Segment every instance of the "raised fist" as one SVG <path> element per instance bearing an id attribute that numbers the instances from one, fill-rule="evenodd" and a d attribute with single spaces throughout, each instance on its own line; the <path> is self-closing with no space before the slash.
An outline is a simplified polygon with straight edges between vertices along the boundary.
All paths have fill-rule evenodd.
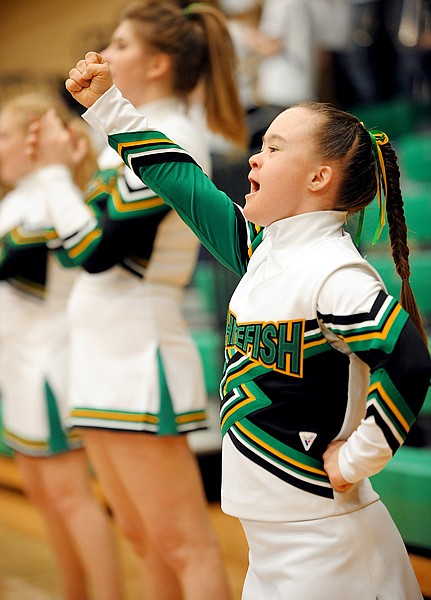
<path id="1" fill-rule="evenodd" d="M 113 84 L 112 74 L 108 62 L 99 54 L 95 52 L 88 52 L 83 60 L 80 60 L 75 67 L 69 73 L 69 77 L 65 83 L 66 88 L 75 99 L 86 108 L 92 106 Z"/>

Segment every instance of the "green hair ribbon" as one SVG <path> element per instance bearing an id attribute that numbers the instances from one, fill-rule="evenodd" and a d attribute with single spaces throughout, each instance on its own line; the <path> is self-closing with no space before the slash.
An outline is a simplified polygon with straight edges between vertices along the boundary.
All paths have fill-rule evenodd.
<path id="1" fill-rule="evenodd" d="M 366 129 L 370 137 L 377 165 L 376 173 L 377 191 L 377 196 L 379 211 L 379 217 L 372 243 L 374 246 L 381 234 L 386 221 L 387 182 L 385 165 L 382 153 L 380 147 L 388 143 L 389 139 L 386 133 L 374 128 L 372 129 Z M 355 242 L 358 244 L 362 228 L 364 217 L 364 209 L 360 212 Z"/>
<path id="2" fill-rule="evenodd" d="M 186 6 L 182 11 L 184 15 L 188 16 L 194 13 L 196 9 L 199 9 L 206 6 L 204 3 L 195 2 L 197 3 L 192 3 Z"/>
<path id="3" fill-rule="evenodd" d="M 376 129 L 370 129 L 368 132 L 370 136 L 377 163 L 377 170 L 376 174 L 377 182 L 377 195 L 379 210 L 379 219 L 372 243 L 375 244 L 379 238 L 381 234 L 386 221 L 386 210 L 387 188 L 386 172 L 384 160 L 380 146 L 385 145 L 389 140 L 388 136 L 383 132 Z M 384 200 L 382 197 L 382 189 L 383 190 Z"/>

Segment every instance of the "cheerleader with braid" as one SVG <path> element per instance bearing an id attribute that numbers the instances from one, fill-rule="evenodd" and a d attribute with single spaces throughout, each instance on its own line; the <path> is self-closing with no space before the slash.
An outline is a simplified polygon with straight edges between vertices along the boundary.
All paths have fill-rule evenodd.
<path id="1" fill-rule="evenodd" d="M 310 102 L 298 104 L 277 116 L 264 135 L 262 149 L 250 158 L 250 190 L 243 210 L 212 184 L 189 154 L 171 138 L 159 132 L 127 102 L 113 84 L 108 63 L 99 55 L 90 52 L 70 73 L 66 86 L 75 98 L 88 108 L 83 118 L 95 128 L 107 134 L 110 144 L 130 167 L 176 211 L 220 262 L 242 276 L 228 306 L 225 345 L 225 365 L 221 381 L 221 424 L 223 439 L 222 508 L 242 521 L 250 549 L 250 560 L 242 600 L 315 600 L 420 600 L 421 593 L 399 532 L 368 478 L 381 471 L 404 441 L 423 404 L 430 381 L 431 364 L 424 333 L 409 282 L 408 248 L 396 156 L 385 133 L 366 129 L 356 117 L 325 104 Z M 401 302 L 389 295 L 379 274 L 360 254 L 344 227 L 348 215 L 363 211 L 378 194 L 381 209 L 376 238 L 388 218 L 394 263 L 402 280 Z M 28 143 L 35 144 L 37 129 Z"/>

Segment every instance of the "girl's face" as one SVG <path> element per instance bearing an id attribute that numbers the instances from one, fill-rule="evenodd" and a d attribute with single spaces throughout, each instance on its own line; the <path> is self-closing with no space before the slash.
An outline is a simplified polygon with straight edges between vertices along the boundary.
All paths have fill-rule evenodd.
<path id="1" fill-rule="evenodd" d="M 114 32 L 110 43 L 102 53 L 103 57 L 109 62 L 113 75 L 113 79 L 115 84 L 129 101 L 136 106 L 142 102 L 141 98 L 148 82 L 148 76 L 150 72 L 153 57 L 156 53 L 137 35 L 134 24 L 131 20 L 124 20 L 117 28 Z"/>
<path id="2" fill-rule="evenodd" d="M 25 133 L 22 128 L 22 124 L 18 122 L 15 114 L 11 111 L 4 109 L 0 114 L 0 179 L 3 184 L 14 187 L 20 178 L 28 174 L 32 171 L 32 164 L 30 158 L 26 155 L 24 141 L 25 137 Z"/>
<path id="3" fill-rule="evenodd" d="M 316 159 L 313 133 L 317 117 L 310 111 L 302 107 L 296 107 L 284 111 L 272 122 L 264 136 L 262 150 L 249 159 L 251 170 L 249 177 L 251 185 L 250 191 L 246 196 L 244 213 L 248 220 L 261 226 L 267 226 L 275 221 L 304 213 L 323 209 L 315 205 L 313 197 L 310 191 L 316 178 L 319 164 Z"/>

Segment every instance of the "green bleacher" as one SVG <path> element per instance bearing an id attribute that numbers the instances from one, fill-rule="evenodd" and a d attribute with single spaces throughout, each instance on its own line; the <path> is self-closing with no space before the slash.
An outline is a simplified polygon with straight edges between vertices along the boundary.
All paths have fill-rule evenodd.
<path id="1" fill-rule="evenodd" d="M 406 544 L 411 547 L 428 554 L 431 550 L 431 447 L 421 448 L 402 446 L 382 472 L 370 478 L 375 489 L 380 495 L 395 521 Z"/>

